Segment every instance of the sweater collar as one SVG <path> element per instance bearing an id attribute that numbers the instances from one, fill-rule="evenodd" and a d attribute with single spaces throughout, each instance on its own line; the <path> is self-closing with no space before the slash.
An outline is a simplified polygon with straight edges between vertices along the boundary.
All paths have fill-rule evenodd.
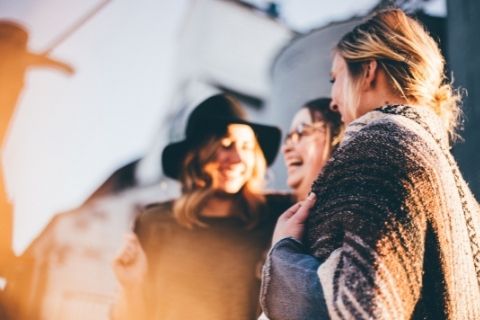
<path id="1" fill-rule="evenodd" d="M 409 120 L 414 122 L 422 128 L 443 148 L 447 150 L 450 148 L 449 144 L 448 133 L 439 116 L 434 111 L 429 108 L 414 107 L 403 105 L 386 105 L 371 111 L 360 117 L 348 125 L 345 134 L 344 141 L 348 141 L 352 136 L 352 135 L 373 122 L 391 119 L 392 120 L 398 117 Z"/>

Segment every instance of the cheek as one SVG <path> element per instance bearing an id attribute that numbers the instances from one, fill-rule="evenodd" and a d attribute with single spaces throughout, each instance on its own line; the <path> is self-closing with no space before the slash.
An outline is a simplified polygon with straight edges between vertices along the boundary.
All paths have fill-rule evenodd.
<path id="1" fill-rule="evenodd" d="M 332 84 L 331 91 L 331 96 L 334 101 L 334 102 L 338 102 L 338 80 L 336 81 Z"/>
<path id="2" fill-rule="evenodd" d="M 315 144 L 311 143 L 308 147 L 304 148 L 303 152 L 303 159 L 306 164 L 311 165 L 315 160 L 316 159 L 319 152 L 319 150 L 317 150 Z"/>
<path id="3" fill-rule="evenodd" d="M 289 156 L 301 154 L 301 148 L 300 144 L 296 144 L 294 145 L 289 145 L 288 147 L 284 145 L 283 144 L 281 151 L 282 149 L 283 158 L 286 162 L 287 156 Z"/>
<path id="4" fill-rule="evenodd" d="M 301 157 L 303 162 L 307 162 L 308 161 L 310 157 L 310 153 L 312 152 L 311 144 L 307 143 L 304 143 L 302 140 L 302 142 L 297 144 L 294 149 L 296 154 L 297 154 Z"/>
<path id="5" fill-rule="evenodd" d="M 205 173 L 209 176 L 213 178 L 217 175 L 218 171 L 218 167 L 216 164 L 216 163 L 211 162 L 206 164 L 203 167 L 203 173 Z"/>
<path id="6" fill-rule="evenodd" d="M 254 167 L 256 163 L 256 159 L 255 154 L 251 153 L 253 154 L 246 156 L 245 160 L 244 161 L 245 164 L 248 172 L 253 172 Z"/>
<path id="7" fill-rule="evenodd" d="M 334 94 L 335 98 L 335 103 L 336 103 L 339 110 L 340 112 L 340 109 L 344 109 L 344 90 L 341 90 L 340 88 L 340 84 L 336 84 L 335 87 L 334 92 L 332 92 L 332 97 Z"/>
<path id="8" fill-rule="evenodd" d="M 215 153 L 213 161 L 220 162 L 224 159 L 228 157 L 228 151 L 224 150 L 223 148 L 219 148 Z"/>
<path id="9" fill-rule="evenodd" d="M 318 170 L 318 167 L 322 165 L 324 156 L 324 147 L 325 149 L 324 139 L 320 138 L 319 139 L 313 142 L 308 145 L 308 148 L 305 148 L 304 153 L 304 162 L 309 166 L 308 170 L 312 170 L 314 171 Z"/>
<path id="10" fill-rule="evenodd" d="M 256 161 L 255 151 L 242 151 L 239 155 L 241 162 L 245 167 L 246 171 L 250 172 L 255 165 Z"/>

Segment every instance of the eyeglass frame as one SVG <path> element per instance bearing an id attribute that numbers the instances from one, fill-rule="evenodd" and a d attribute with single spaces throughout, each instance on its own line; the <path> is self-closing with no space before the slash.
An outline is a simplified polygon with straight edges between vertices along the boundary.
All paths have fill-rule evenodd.
<path id="1" fill-rule="evenodd" d="M 315 132 L 325 132 L 326 123 L 323 121 L 317 121 L 311 124 L 302 123 L 297 126 L 285 136 L 284 141 L 284 145 L 292 144 L 295 145 L 299 143 L 302 139 L 302 137 L 311 135 Z"/>

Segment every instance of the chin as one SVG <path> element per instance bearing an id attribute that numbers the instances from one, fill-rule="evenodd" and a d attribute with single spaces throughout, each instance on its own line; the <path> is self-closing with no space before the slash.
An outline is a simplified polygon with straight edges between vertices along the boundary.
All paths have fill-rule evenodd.
<path id="1" fill-rule="evenodd" d="M 287 177 L 287 184 L 290 189 L 294 192 L 299 189 L 302 183 L 302 180 L 300 179 L 292 179 Z"/>
<path id="2" fill-rule="evenodd" d="M 237 194 L 241 190 L 244 185 L 244 183 L 240 184 L 231 184 L 225 185 L 219 188 L 220 191 L 225 193 L 228 194 Z"/>

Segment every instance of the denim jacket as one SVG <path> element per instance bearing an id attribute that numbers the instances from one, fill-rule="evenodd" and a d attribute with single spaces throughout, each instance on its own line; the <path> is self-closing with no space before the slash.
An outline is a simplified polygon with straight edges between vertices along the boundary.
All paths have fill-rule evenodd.
<path id="1" fill-rule="evenodd" d="M 328 319 L 328 313 L 317 271 L 320 265 L 319 260 L 308 254 L 303 244 L 295 239 L 289 237 L 281 240 L 274 245 L 270 251 L 263 269 L 262 276 L 262 283 L 260 297 L 261 304 L 264 314 L 260 319 L 279 320 L 277 319 L 293 320 L 300 319 L 304 320 L 309 319 Z"/>

